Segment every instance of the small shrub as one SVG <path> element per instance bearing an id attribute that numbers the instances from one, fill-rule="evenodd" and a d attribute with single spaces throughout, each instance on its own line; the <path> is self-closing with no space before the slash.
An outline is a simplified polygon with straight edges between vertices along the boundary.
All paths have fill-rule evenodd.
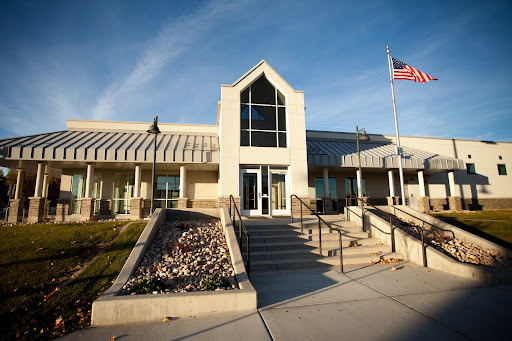
<path id="1" fill-rule="evenodd" d="M 150 294 L 154 291 L 160 291 L 165 289 L 165 286 L 162 281 L 159 280 L 155 278 L 151 278 L 149 279 L 144 279 L 140 281 L 133 286 L 132 291 L 136 293 L 137 294 Z"/>
<path id="2" fill-rule="evenodd" d="M 228 286 L 228 284 L 227 280 L 218 273 L 214 273 L 203 280 L 200 287 L 208 291 L 212 291 L 217 289 L 219 288 L 223 288 Z"/>

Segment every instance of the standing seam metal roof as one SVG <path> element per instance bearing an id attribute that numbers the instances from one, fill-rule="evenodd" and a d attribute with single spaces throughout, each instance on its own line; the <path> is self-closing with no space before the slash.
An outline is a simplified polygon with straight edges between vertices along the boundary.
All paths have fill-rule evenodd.
<path id="1" fill-rule="evenodd" d="M 116 162 L 152 162 L 153 146 L 154 135 L 143 132 L 60 131 L 56 132 L 0 140 L 0 159 L 9 160 L 58 161 Z M 219 158 L 218 140 L 216 135 L 195 135 L 183 133 L 161 133 L 157 137 L 156 161 L 174 163 L 219 163 Z"/>
<path id="2" fill-rule="evenodd" d="M 307 138 L 308 166 L 315 166 L 358 167 L 357 148 L 357 142 L 349 140 L 340 140 L 313 138 Z M 448 170 L 465 169 L 464 161 L 408 147 L 402 147 L 403 154 L 402 161 L 402 167 L 406 168 L 421 169 L 429 169 Z M 396 145 L 391 143 L 379 142 L 360 142 L 361 166 L 373 168 L 398 168 L 398 157 L 396 154 Z"/>

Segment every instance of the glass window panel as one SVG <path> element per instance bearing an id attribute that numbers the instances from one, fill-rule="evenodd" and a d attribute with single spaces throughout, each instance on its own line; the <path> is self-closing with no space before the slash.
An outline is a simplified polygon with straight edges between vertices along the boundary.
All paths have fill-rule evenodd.
<path id="1" fill-rule="evenodd" d="M 277 93 L 277 104 L 280 105 L 285 105 L 285 97 L 280 91 L 276 89 Z"/>
<path id="2" fill-rule="evenodd" d="M 165 201 L 166 200 L 155 199 L 154 204 L 154 208 L 157 209 L 155 208 L 160 208 L 164 207 Z"/>
<path id="3" fill-rule="evenodd" d="M 284 148 L 288 147 L 287 146 L 286 139 L 286 133 L 280 133 L 282 132 L 278 133 L 279 143 L 279 147 Z"/>
<path id="4" fill-rule="evenodd" d="M 262 187 L 262 195 L 268 195 L 268 166 L 263 166 L 261 167 Z"/>
<path id="5" fill-rule="evenodd" d="M 242 90 L 241 97 L 241 103 L 249 103 L 249 88 L 248 88 L 243 91 Z"/>
<path id="6" fill-rule="evenodd" d="M 278 108 L 278 130 L 281 131 L 286 131 L 286 123 L 285 108 Z"/>
<path id="7" fill-rule="evenodd" d="M 168 200 L 167 203 L 167 208 L 176 208 L 178 207 L 178 203 L 177 200 Z"/>
<path id="8" fill-rule="evenodd" d="M 251 85 L 251 103 L 262 104 L 268 104 L 275 105 L 275 89 L 268 81 L 264 75 Z"/>
<path id="9" fill-rule="evenodd" d="M 272 130 L 276 130 L 276 107 L 260 106 L 251 106 L 251 129 Z"/>
<path id="10" fill-rule="evenodd" d="M 316 198 L 323 198 L 324 196 L 324 187 L 323 182 L 324 184 L 323 178 L 317 177 L 316 179 L 315 177 L 315 182 Z"/>
<path id="11" fill-rule="evenodd" d="M 329 197 L 335 199 L 337 199 L 336 182 L 336 178 L 330 178 L 328 179 L 329 189 Z"/>
<path id="12" fill-rule="evenodd" d="M 241 131 L 240 144 L 242 146 L 249 146 L 249 132 L 247 130 L 243 130 Z"/>
<path id="13" fill-rule="evenodd" d="M 285 174 L 277 174 L 273 173 L 272 176 L 272 205 L 274 210 L 286 209 L 286 202 L 285 181 Z"/>
<path id="14" fill-rule="evenodd" d="M 241 107 L 241 129 L 248 129 L 249 127 L 249 106 L 244 104 L 242 104 Z"/>
<path id="15" fill-rule="evenodd" d="M 94 179 L 92 193 L 92 197 L 96 199 L 100 199 L 101 197 L 102 182 L 102 178 L 101 175 L 94 175 Z"/>
<path id="16" fill-rule="evenodd" d="M 69 214 L 77 214 L 81 213 L 81 199 L 84 197 L 85 193 L 84 175 L 80 174 L 75 174 L 72 179 L 71 198 L 69 212 Z"/>
<path id="17" fill-rule="evenodd" d="M 475 164 L 468 163 L 466 164 L 467 166 L 467 174 L 476 174 L 476 171 Z"/>
<path id="18" fill-rule="evenodd" d="M 156 186 L 155 195 L 155 199 L 166 199 L 166 192 L 167 180 L 167 176 L 157 176 Z"/>
<path id="19" fill-rule="evenodd" d="M 262 198 L 262 214 L 269 214 L 269 201 L 268 197 L 264 197 L 266 198 Z"/>
<path id="20" fill-rule="evenodd" d="M 265 147 L 276 147 L 277 145 L 276 134 L 275 132 L 266 132 L 252 131 L 251 136 L 252 136 L 251 143 L 252 146 Z"/>
<path id="21" fill-rule="evenodd" d="M 169 176 L 168 179 L 168 188 L 167 199 L 175 199 L 179 197 L 179 184 L 180 182 L 179 177 L 173 176 Z"/>
<path id="22" fill-rule="evenodd" d="M 504 164 L 498 164 L 498 171 L 499 175 L 507 175 L 506 165 Z"/>
<path id="23" fill-rule="evenodd" d="M 257 174 L 249 173 L 244 173 L 243 176 L 243 191 L 244 195 L 243 200 L 244 201 L 242 205 L 245 210 L 258 209 L 257 192 Z"/>

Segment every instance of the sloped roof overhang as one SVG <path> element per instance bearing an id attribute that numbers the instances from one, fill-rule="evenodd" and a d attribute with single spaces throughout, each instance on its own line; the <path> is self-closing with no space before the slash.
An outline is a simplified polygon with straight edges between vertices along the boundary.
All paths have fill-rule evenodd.
<path id="1" fill-rule="evenodd" d="M 154 149 L 154 135 L 139 131 L 83 131 L 67 130 L 35 135 L 12 138 L 0 140 L 0 166 L 12 168 L 17 168 L 20 164 L 27 164 L 35 162 L 51 162 L 53 168 L 63 168 L 86 163 L 107 164 L 116 168 L 123 168 L 133 164 L 152 164 Z M 218 139 L 216 135 L 165 132 L 157 135 L 156 160 L 157 164 L 207 164 L 218 170 L 219 156 Z"/>
<path id="2" fill-rule="evenodd" d="M 358 167 L 357 141 L 332 139 L 307 138 L 307 150 L 308 166 L 339 167 L 353 168 Z M 465 165 L 463 161 L 445 156 L 407 147 L 402 147 L 402 167 L 406 170 L 425 170 L 429 172 L 440 172 L 465 169 Z M 378 142 L 360 142 L 361 167 L 373 169 L 392 169 L 399 168 L 399 159 L 396 152 L 396 145 L 392 143 Z"/>

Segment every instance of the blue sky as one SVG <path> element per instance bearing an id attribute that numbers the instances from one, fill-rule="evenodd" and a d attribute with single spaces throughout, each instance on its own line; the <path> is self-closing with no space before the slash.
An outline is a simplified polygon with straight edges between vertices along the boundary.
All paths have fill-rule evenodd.
<path id="1" fill-rule="evenodd" d="M 440 79 L 423 84 L 396 79 L 395 86 L 400 135 L 512 141 L 512 3 L 508 1 L 430 1 L 396 2 L 374 1 L 282 1 L 276 0 L 194 1 L 1 1 L 0 10 L 0 138 L 48 132 L 66 129 L 66 119 L 128 120 L 149 122 L 158 114 L 160 122 L 216 124 L 216 102 L 220 99 L 220 85 L 232 83 L 263 58 L 296 89 L 305 91 L 307 129 L 343 131 L 354 131 L 356 126 L 365 127 L 368 133 L 395 134 L 386 46 L 390 46 L 392 56 Z"/>

